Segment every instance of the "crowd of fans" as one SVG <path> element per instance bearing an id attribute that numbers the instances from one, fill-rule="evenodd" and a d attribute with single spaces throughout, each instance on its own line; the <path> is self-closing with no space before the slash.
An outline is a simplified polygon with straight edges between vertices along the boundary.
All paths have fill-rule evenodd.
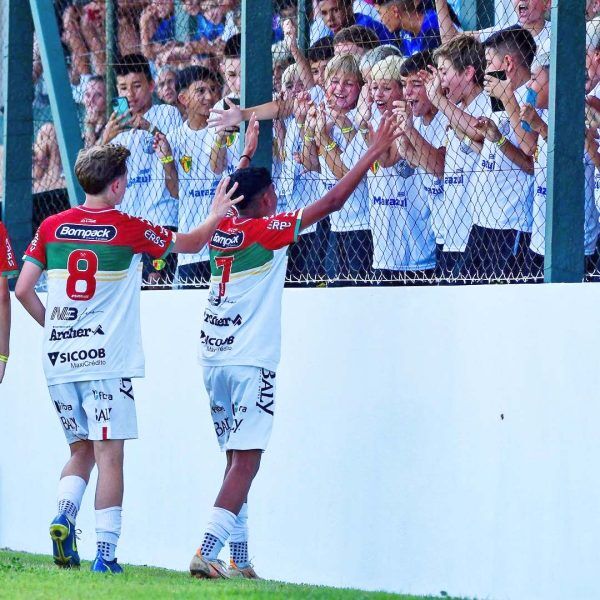
<path id="1" fill-rule="evenodd" d="M 549 0 L 513 0 L 511 26 L 464 32 L 449 0 L 313 0 L 309 49 L 304 52 L 298 46 L 296 0 L 273 0 L 273 100 L 258 107 L 240 108 L 240 2 L 236 0 L 182 0 L 179 13 L 173 0 L 116 0 L 118 58 L 113 66 L 106 63 L 105 2 L 98 0 L 55 0 L 74 96 L 80 107 L 84 144 L 119 143 L 130 148 L 129 183 L 122 210 L 179 231 L 188 231 L 205 218 L 221 174 L 235 170 L 240 162 L 239 125 L 254 113 L 258 119 L 273 119 L 273 177 L 281 210 L 296 210 L 319 197 L 332 187 L 364 152 L 383 115 L 395 119 L 401 134 L 396 144 L 374 164 L 343 210 L 321 225 L 305 230 L 290 251 L 288 280 L 299 282 L 346 282 L 411 283 L 449 281 L 536 280 L 542 275 L 544 249 L 550 41 Z M 584 241 L 591 269 L 595 263 L 600 231 L 600 154 L 597 141 L 600 122 L 600 29 L 596 21 L 600 0 L 588 0 L 586 147 L 581 150 L 586 172 Z M 155 283 L 184 285 L 205 282 L 210 275 L 206 250 L 196 255 L 176 255 L 164 264 L 145 262 L 145 279 Z M 34 142 L 34 193 L 65 187 L 53 124 L 43 123 Z M 115 68 L 117 96 L 127 99 L 125 110 L 107 110 L 106 69 Z M 38 49 L 34 48 L 35 101 L 43 104 L 44 88 Z"/>

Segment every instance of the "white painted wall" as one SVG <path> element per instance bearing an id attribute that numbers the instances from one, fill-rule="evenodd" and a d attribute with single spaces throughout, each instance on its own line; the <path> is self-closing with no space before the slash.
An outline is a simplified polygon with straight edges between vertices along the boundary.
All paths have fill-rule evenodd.
<path id="1" fill-rule="evenodd" d="M 251 550 L 258 572 L 267 578 L 417 593 L 448 593 L 498 599 L 588 599 L 597 597 L 598 547 L 600 520 L 598 357 L 600 285 L 285 290 L 283 359 L 278 375 L 278 410 L 274 435 L 250 499 Z M 124 529 L 118 555 L 121 561 L 185 569 L 198 543 L 220 479 L 223 461 L 214 439 L 199 369 L 195 361 L 197 336 L 205 291 L 144 293 L 141 298 L 148 376 L 136 384 L 141 440 L 128 443 Z M 39 359 L 41 334 L 15 306 L 12 354 L 6 381 L 0 388 L 0 546 L 49 553 L 47 526 L 55 511 L 54 498 L 58 474 L 68 452 L 46 391 Z M 82 555 L 89 559 L 95 551 L 91 493 L 86 495 L 79 525 L 83 530 Z"/>

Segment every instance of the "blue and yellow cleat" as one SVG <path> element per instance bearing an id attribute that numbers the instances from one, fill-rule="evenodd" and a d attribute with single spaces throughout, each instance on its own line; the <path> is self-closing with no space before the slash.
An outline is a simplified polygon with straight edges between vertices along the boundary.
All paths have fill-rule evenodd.
<path id="1" fill-rule="evenodd" d="M 99 551 L 91 565 L 91 572 L 109 572 L 115 574 L 123 573 L 123 568 L 118 564 L 117 559 L 110 561 L 103 559 L 103 557 Z"/>
<path id="2" fill-rule="evenodd" d="M 63 512 L 54 518 L 50 526 L 49 531 L 53 546 L 53 551 L 54 563 L 62 568 L 70 568 L 74 567 L 78 568 L 80 565 L 80 560 L 77 548 L 77 541 L 75 528 Z"/>

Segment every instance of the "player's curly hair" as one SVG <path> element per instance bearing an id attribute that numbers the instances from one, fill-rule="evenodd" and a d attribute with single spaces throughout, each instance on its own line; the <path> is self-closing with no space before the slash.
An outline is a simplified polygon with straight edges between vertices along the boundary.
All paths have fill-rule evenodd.
<path id="1" fill-rule="evenodd" d="M 111 182 L 127 173 L 127 167 L 126 162 L 131 153 L 127 148 L 119 145 L 108 144 L 94 146 L 80 151 L 75 164 L 75 174 L 82 188 L 87 194 L 94 195 L 102 193 Z"/>

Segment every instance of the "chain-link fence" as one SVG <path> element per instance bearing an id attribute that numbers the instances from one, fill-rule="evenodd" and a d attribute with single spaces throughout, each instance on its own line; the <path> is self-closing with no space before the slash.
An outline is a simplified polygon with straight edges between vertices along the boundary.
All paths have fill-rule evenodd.
<path id="1" fill-rule="evenodd" d="M 309 4 L 309 48 L 299 49 L 296 0 L 273 1 L 273 101 L 259 110 L 258 118 L 273 118 L 273 179 L 280 211 L 297 210 L 322 197 L 351 169 L 366 150 L 384 114 L 396 121 L 401 136 L 374 164 L 342 210 L 303 232 L 289 251 L 287 282 L 298 285 L 534 282 L 543 280 L 550 45 L 548 0 L 498 1 L 493 14 L 470 15 L 456 0 L 316 0 Z M 240 123 L 254 111 L 240 108 L 240 3 L 235 0 L 115 0 L 113 24 L 106 20 L 107 3 L 100 0 L 54 0 L 84 144 L 119 143 L 130 148 L 128 188 L 121 209 L 181 232 L 189 231 L 207 216 L 218 180 L 244 162 Z M 600 30 L 594 19 L 597 2 L 589 2 L 587 41 L 587 134 L 584 160 L 586 177 L 584 242 L 589 278 L 600 277 L 598 254 L 600 183 L 597 133 L 600 122 Z M 69 204 L 37 46 L 34 50 L 34 224 Z M 145 260 L 145 283 L 152 286 L 205 286 L 210 276 L 208 249 L 194 255 L 172 256 L 164 262 Z M 497 25 L 473 31 L 467 25 L 486 21 Z"/>

